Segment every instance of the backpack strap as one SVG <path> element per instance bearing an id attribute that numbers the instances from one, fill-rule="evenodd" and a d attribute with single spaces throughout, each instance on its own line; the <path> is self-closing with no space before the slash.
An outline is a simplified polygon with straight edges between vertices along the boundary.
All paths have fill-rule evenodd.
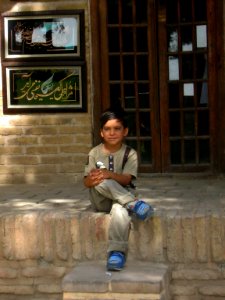
<path id="1" fill-rule="evenodd" d="M 130 146 L 126 146 L 126 148 L 124 154 L 122 165 L 122 170 L 123 170 L 126 163 L 128 159 L 128 158 L 131 148 Z M 134 189 L 136 188 L 134 184 L 133 185 L 132 180 L 129 185 L 130 187 Z"/>
<path id="2" fill-rule="evenodd" d="M 122 165 L 122 169 L 124 169 L 124 167 L 128 159 L 129 154 L 131 149 L 131 147 L 127 146 L 126 147 L 124 154 Z"/>

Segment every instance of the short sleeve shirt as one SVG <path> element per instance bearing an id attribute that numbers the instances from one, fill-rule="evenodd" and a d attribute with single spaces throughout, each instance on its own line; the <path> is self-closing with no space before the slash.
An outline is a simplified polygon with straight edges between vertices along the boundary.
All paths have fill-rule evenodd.
<path id="1" fill-rule="evenodd" d="M 96 162 L 100 161 L 104 164 L 107 169 L 109 169 L 109 156 L 113 156 L 114 168 L 114 172 L 119 173 L 117 174 L 122 174 L 122 173 L 131 175 L 134 178 L 138 177 L 137 176 L 137 168 L 138 166 L 137 153 L 132 147 L 131 149 L 128 156 L 127 161 L 123 169 L 122 168 L 123 161 L 124 155 L 126 149 L 126 145 L 122 144 L 121 148 L 117 151 L 113 153 L 110 154 L 103 151 L 103 144 L 99 144 L 99 145 L 95 147 L 89 152 L 87 164 L 85 166 L 84 176 L 87 176 L 88 174 L 91 170 L 96 168 Z"/>

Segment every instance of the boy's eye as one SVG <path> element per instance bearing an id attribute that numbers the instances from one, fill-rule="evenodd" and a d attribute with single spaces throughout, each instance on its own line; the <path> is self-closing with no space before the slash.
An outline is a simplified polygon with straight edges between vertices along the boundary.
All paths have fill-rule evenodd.
<path id="1" fill-rule="evenodd" d="M 117 131 L 121 131 L 122 129 L 123 128 L 119 126 L 117 127 L 112 128 L 108 127 L 104 127 L 104 129 L 103 127 L 104 131 L 108 131 L 112 130 Z"/>

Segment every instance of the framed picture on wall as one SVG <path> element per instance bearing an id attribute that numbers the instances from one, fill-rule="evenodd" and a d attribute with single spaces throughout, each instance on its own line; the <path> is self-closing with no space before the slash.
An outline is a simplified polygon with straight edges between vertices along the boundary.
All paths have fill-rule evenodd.
<path id="1" fill-rule="evenodd" d="M 57 65 L 39 66 L 38 65 L 8 66 L 4 64 L 3 69 L 3 112 L 7 114 L 24 113 L 51 112 L 63 112 L 86 111 L 85 78 L 85 65 L 65 65 L 61 66 Z"/>
<path id="2" fill-rule="evenodd" d="M 60 59 L 80 59 L 84 57 L 84 10 L 77 10 L 73 11 L 53 11 L 13 13 L 2 14 L 3 29 L 2 38 L 2 47 L 3 59 L 32 59 L 37 58 Z"/>

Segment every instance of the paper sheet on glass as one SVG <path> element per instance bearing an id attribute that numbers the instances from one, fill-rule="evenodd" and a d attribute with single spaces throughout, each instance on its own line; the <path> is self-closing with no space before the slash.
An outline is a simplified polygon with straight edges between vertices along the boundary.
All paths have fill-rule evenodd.
<path id="1" fill-rule="evenodd" d="M 185 83 L 183 86 L 183 90 L 184 96 L 194 96 L 194 84 L 192 83 Z"/>
<path id="2" fill-rule="evenodd" d="M 170 57 L 169 58 L 169 80 L 179 80 L 179 63 L 178 58 Z"/>
<path id="3" fill-rule="evenodd" d="M 197 43 L 197 48 L 206 48 L 207 46 L 207 30 L 206 25 L 200 25 L 196 27 Z"/>

